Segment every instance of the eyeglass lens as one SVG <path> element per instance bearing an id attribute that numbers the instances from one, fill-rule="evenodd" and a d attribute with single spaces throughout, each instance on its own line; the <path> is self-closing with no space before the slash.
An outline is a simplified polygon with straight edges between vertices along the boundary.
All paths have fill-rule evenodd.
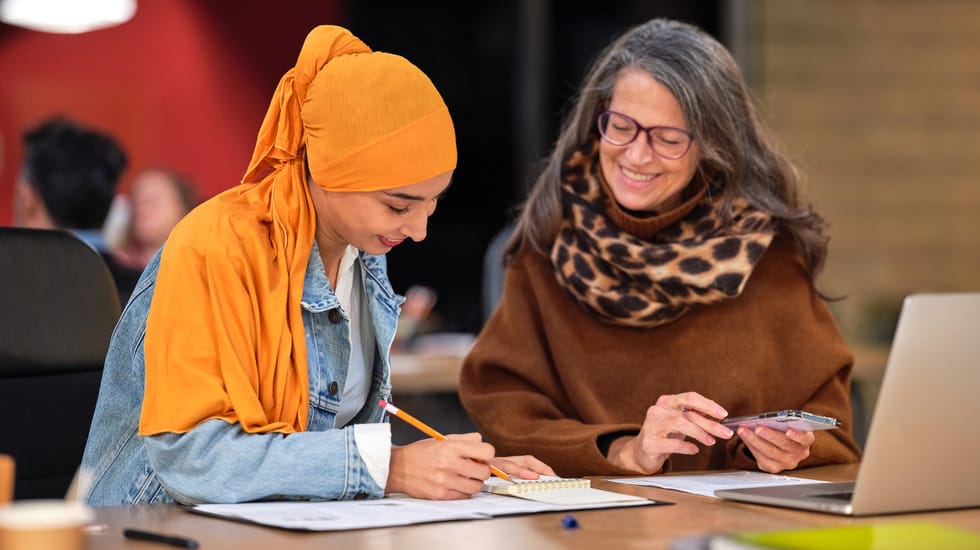
<path id="1" fill-rule="evenodd" d="M 615 112 L 605 111 L 598 117 L 598 124 L 601 135 L 605 140 L 614 145 L 620 146 L 632 143 L 642 130 L 649 136 L 648 142 L 656 153 L 666 158 L 675 159 L 683 157 L 690 146 L 691 138 L 686 132 L 678 128 L 666 127 L 643 128 L 636 121 L 629 117 Z"/>

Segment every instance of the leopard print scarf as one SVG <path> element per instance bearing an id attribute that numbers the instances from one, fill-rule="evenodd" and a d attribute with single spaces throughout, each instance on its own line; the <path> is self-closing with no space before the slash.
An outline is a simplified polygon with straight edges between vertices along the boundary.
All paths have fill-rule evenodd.
<path id="1" fill-rule="evenodd" d="M 723 225 L 719 202 L 704 197 L 688 201 L 689 212 L 678 212 L 679 219 L 646 240 L 624 231 L 609 215 L 615 203 L 601 182 L 596 143 L 572 154 L 563 171 L 562 192 L 564 220 L 551 252 L 551 260 L 559 282 L 589 311 L 608 323 L 634 327 L 652 327 L 675 320 L 696 304 L 709 304 L 736 297 L 740 294 L 755 265 L 773 239 L 775 227 L 770 215 L 753 208 L 742 198 L 731 204 L 732 224 Z"/>

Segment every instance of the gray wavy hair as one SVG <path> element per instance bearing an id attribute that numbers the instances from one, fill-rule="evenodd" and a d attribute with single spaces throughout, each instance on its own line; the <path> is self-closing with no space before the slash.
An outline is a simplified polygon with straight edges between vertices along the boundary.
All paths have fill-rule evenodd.
<path id="1" fill-rule="evenodd" d="M 756 107 L 736 62 L 726 48 L 705 32 L 690 24 L 658 18 L 632 28 L 606 47 L 589 69 L 562 127 L 554 148 L 544 164 L 523 206 L 505 255 L 508 259 L 529 248 L 547 256 L 557 235 L 562 216 L 560 195 L 562 166 L 571 153 L 598 137 L 596 115 L 610 102 L 615 81 L 624 70 L 643 70 L 668 89 L 678 101 L 701 152 L 696 176 L 708 186 L 709 194 L 722 200 L 722 215 L 727 216 L 731 201 L 737 197 L 745 197 L 754 207 L 772 214 L 780 229 L 792 236 L 812 282 L 825 261 L 827 245 L 824 220 L 800 199 L 800 177 L 792 164 L 775 146 L 760 118 Z"/>

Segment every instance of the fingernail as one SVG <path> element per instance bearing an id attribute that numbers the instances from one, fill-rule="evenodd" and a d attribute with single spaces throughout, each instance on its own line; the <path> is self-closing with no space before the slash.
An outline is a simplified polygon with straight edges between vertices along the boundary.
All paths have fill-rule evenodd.
<path id="1" fill-rule="evenodd" d="M 735 433 L 731 430 L 727 428 L 723 428 L 723 434 L 727 437 L 729 438 L 733 436 L 734 434 Z"/>

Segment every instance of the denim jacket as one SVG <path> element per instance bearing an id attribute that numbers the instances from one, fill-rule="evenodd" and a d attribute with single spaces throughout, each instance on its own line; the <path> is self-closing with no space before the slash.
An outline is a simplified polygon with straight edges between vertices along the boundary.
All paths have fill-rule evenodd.
<path id="1" fill-rule="evenodd" d="M 184 434 L 163 434 L 145 437 L 137 436 L 145 381 L 144 335 L 160 260 L 159 252 L 147 266 L 113 333 L 103 372 L 100 392 L 78 478 L 79 488 L 90 505 L 169 502 L 239 502 L 264 499 L 345 499 L 383 496 L 384 489 L 373 480 L 355 443 L 355 424 L 387 422 L 377 402 L 391 396 L 389 352 L 394 338 L 398 314 L 404 298 L 394 292 L 387 278 L 385 257 L 360 254 L 360 274 L 377 341 L 369 396 L 362 410 L 344 427 L 333 426 L 343 392 L 350 350 L 348 338 L 351 320 L 330 287 L 315 242 L 305 277 L 302 304 L 309 370 L 309 416 L 307 431 L 291 434 L 247 434 L 237 425 L 213 418 Z"/>

